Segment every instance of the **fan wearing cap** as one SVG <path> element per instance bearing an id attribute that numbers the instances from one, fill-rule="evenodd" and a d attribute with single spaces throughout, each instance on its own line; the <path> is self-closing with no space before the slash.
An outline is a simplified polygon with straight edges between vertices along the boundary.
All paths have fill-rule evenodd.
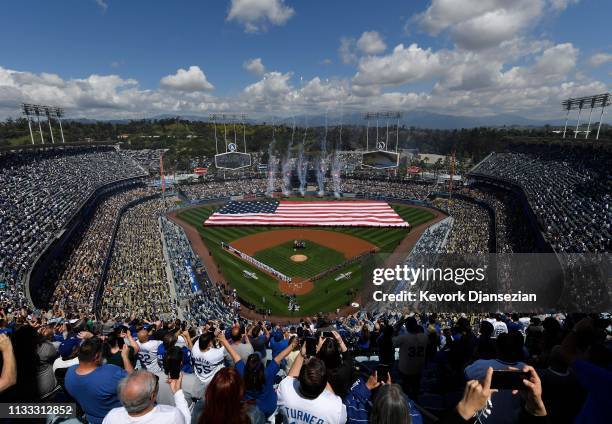
<path id="1" fill-rule="evenodd" d="M 53 362 L 53 371 L 58 383 L 65 389 L 64 382 L 65 375 L 69 367 L 80 364 L 77 355 L 81 341 L 82 340 L 76 337 L 72 337 L 65 340 L 59 345 L 58 352 L 60 356 Z"/>

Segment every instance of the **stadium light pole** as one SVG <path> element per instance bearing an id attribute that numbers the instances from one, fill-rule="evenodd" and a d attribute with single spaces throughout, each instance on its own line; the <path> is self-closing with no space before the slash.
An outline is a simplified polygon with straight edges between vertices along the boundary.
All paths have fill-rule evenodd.
<path id="1" fill-rule="evenodd" d="M 63 114 L 63 109 L 59 107 L 56 107 L 55 109 L 55 113 L 59 124 L 62 141 L 62 143 L 65 143 L 61 119 L 61 117 Z"/>
<path id="2" fill-rule="evenodd" d="M 35 113 L 37 117 L 37 121 L 42 144 L 45 144 L 40 119 L 40 111 L 38 106 L 35 106 L 34 109 Z"/>
<path id="3" fill-rule="evenodd" d="M 579 109 L 577 121 L 574 138 L 575 139 L 577 138 L 579 126 L 580 124 L 581 111 L 583 106 L 583 102 L 581 100 L 579 107 Z"/>
<path id="4" fill-rule="evenodd" d="M 566 117 L 564 129 L 563 133 L 563 137 L 565 140 L 566 136 L 566 133 L 569 116 L 569 115 L 571 108 L 571 103 L 572 102 L 568 103 Z"/>
<path id="5" fill-rule="evenodd" d="M 609 95 L 605 95 L 603 101 L 602 101 L 600 118 L 599 121 L 598 128 L 596 136 L 596 140 L 598 140 L 599 135 L 605 107 L 609 99 Z"/>
<path id="6" fill-rule="evenodd" d="M 22 103 L 22 108 L 24 116 L 25 115 L 28 122 L 29 131 L 31 138 L 31 143 L 34 144 L 34 138 L 32 130 L 31 121 L 31 109 L 29 104 Z"/>
<path id="7" fill-rule="evenodd" d="M 590 133 L 590 129 L 592 113 L 593 109 L 595 106 L 596 99 L 594 97 L 591 101 L 591 105 L 589 113 L 589 118 L 587 128 L 585 135 L 585 139 L 588 139 L 588 137 Z"/>
<path id="8" fill-rule="evenodd" d="M 49 107 L 45 107 L 45 109 L 44 110 L 48 120 L 48 125 L 49 127 L 52 144 L 56 144 L 54 142 L 54 138 L 52 130 L 51 119 L 51 117 Z"/>

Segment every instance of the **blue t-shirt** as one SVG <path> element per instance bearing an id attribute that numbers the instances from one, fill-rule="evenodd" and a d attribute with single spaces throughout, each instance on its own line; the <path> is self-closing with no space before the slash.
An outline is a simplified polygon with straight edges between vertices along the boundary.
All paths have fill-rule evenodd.
<path id="1" fill-rule="evenodd" d="M 268 418 L 273 414 L 276 409 L 277 403 L 277 394 L 273 387 L 275 377 L 279 370 L 279 366 L 273 359 L 267 366 L 264 372 L 265 381 L 261 390 L 257 391 L 247 390 L 244 397 L 244 400 L 256 400 L 256 404 L 260 411 Z M 242 377 L 244 377 L 245 369 L 245 363 L 241 360 L 235 364 L 235 368 Z"/>
<path id="2" fill-rule="evenodd" d="M 65 378 L 65 386 L 70 395 L 77 400 L 85 412 L 88 422 L 96 424 L 101 424 L 105 416 L 111 409 L 122 406 L 118 398 L 117 390 L 117 386 L 120 380 L 128 375 L 126 371 L 119 367 L 110 364 L 106 364 L 96 368 L 95 370 L 85 375 L 79 375 L 75 372 L 78 365 L 73 365 L 67 370 Z"/>
<path id="3" fill-rule="evenodd" d="M 283 337 L 280 341 L 276 342 L 274 336 L 270 338 L 269 344 L 271 349 L 272 357 L 273 358 L 274 358 L 284 350 L 288 345 L 288 340 Z M 286 364 L 286 360 L 284 358 L 281 363 L 281 367 L 282 367 Z"/>
<path id="4" fill-rule="evenodd" d="M 579 382 L 588 392 L 587 397 L 580 412 L 575 420 L 576 424 L 598 423 L 609 422 L 610 416 L 609 404 L 612 397 L 612 371 L 602 368 L 583 360 L 576 360 L 573 366 L 574 370 Z"/>

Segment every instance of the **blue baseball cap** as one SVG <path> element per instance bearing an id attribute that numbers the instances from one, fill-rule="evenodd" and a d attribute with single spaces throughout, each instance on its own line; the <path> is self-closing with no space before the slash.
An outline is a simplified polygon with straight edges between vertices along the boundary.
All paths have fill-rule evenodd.
<path id="1" fill-rule="evenodd" d="M 71 338 L 64 340 L 60 345 L 58 349 L 58 352 L 62 358 L 62 359 L 66 359 L 71 356 L 74 350 L 75 346 L 79 346 L 81 341 L 76 337 L 71 337 Z"/>

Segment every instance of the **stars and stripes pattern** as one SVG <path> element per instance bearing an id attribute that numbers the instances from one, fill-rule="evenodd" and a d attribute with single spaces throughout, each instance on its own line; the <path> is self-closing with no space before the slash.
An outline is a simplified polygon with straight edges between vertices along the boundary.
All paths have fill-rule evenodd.
<path id="1" fill-rule="evenodd" d="M 292 201 L 262 200 L 261 201 L 241 202 L 232 201 L 213 214 L 205 221 L 203 225 L 253 225 L 276 226 L 360 226 L 383 227 L 409 227 L 408 223 L 402 219 L 388 203 L 383 201 L 358 200 L 354 201 Z"/>

